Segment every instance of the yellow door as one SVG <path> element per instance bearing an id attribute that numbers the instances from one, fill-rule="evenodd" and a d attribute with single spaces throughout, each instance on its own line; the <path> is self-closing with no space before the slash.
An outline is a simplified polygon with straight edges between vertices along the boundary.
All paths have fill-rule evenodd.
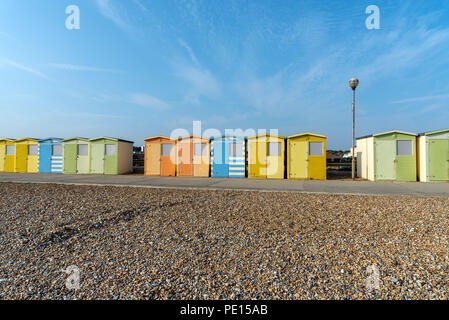
<path id="1" fill-rule="evenodd" d="M 267 178 L 267 147 L 265 139 L 252 139 L 248 141 L 249 152 L 248 159 L 249 177 L 260 178 Z"/>
<path id="2" fill-rule="evenodd" d="M 209 144 L 204 142 L 199 141 L 194 143 L 194 155 L 193 159 L 194 169 L 194 176 L 203 177 L 208 177 L 209 175 Z"/>
<path id="3" fill-rule="evenodd" d="M 326 148 L 325 141 L 309 141 L 309 154 L 308 169 L 309 179 L 326 180 Z"/>
<path id="4" fill-rule="evenodd" d="M 280 178 L 280 179 L 284 178 L 284 159 L 283 155 L 284 145 L 283 141 L 277 140 L 272 140 L 267 143 L 263 145 L 267 148 L 265 153 L 267 158 L 266 174 L 267 178 Z"/>
<path id="5" fill-rule="evenodd" d="M 5 145 L 5 162 L 4 160 L 5 166 L 5 172 L 14 172 L 15 170 L 15 144 L 13 143 L 7 143 L 7 145 Z M 8 147 L 10 150 L 10 154 L 8 154 Z"/>
<path id="6" fill-rule="evenodd" d="M 28 149 L 28 145 L 26 144 L 16 144 L 16 155 L 15 168 L 15 172 L 26 172 L 27 170 L 27 165 Z"/>
<path id="7" fill-rule="evenodd" d="M 5 165 L 6 149 L 6 145 L 2 144 L 0 144 L 0 172 L 4 172 L 5 170 Z"/>
<path id="8" fill-rule="evenodd" d="M 298 141 L 290 140 L 288 146 L 289 144 L 289 160 L 288 158 L 289 164 L 289 179 L 308 179 L 308 142 L 304 141 Z"/>
<path id="9" fill-rule="evenodd" d="M 152 175 L 159 176 L 160 174 L 160 165 L 161 149 L 161 145 L 158 143 L 150 143 L 149 146 L 149 174 Z"/>
<path id="10" fill-rule="evenodd" d="M 27 168 L 27 172 L 30 173 L 37 173 L 38 171 L 38 144 L 30 144 L 29 146 L 28 144 L 28 149 Z"/>

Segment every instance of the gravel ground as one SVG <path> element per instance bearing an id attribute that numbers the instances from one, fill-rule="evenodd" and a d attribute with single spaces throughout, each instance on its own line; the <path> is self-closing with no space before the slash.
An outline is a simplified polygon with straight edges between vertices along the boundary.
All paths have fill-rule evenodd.
<path id="1" fill-rule="evenodd" d="M 427 198 L 224 191 L 173 190 L 139 188 L 0 183 L 0 299 L 380 299 L 449 299 L 449 278 L 448 229 L 449 199 Z M 66 289 L 67 274 L 62 271 L 72 265 L 78 266 L 80 273 L 80 290 Z M 380 280 L 367 286 L 366 279 L 375 279 L 377 272 Z"/>

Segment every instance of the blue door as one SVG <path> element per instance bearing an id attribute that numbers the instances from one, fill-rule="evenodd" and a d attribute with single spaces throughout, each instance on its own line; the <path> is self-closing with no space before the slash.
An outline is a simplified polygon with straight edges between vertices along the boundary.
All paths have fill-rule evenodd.
<path id="1" fill-rule="evenodd" d="M 39 164 L 38 162 L 39 169 L 39 173 L 51 173 L 51 165 L 52 145 L 49 143 L 41 143 L 39 146 Z"/>
<path id="2" fill-rule="evenodd" d="M 228 150 L 226 141 L 222 140 L 213 142 L 213 160 L 211 174 L 212 177 L 228 177 L 229 173 L 229 165 L 227 160 L 228 158 Z"/>

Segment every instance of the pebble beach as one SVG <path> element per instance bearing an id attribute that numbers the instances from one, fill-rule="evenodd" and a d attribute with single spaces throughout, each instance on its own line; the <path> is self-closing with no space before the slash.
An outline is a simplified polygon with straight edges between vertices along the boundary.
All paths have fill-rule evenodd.
<path id="1" fill-rule="evenodd" d="M 182 190 L 127 187 L 0 183 L 0 299 L 268 299 L 449 299 L 449 198 L 315 194 L 272 192 Z M 79 289 L 67 287 L 70 266 L 79 269 Z"/>

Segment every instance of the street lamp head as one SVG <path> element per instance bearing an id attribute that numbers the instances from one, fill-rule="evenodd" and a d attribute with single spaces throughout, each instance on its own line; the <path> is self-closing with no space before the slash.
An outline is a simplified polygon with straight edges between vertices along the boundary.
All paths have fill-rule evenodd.
<path id="1" fill-rule="evenodd" d="M 355 90 L 359 83 L 359 80 L 356 78 L 351 78 L 349 81 L 349 86 L 354 90 Z"/>

